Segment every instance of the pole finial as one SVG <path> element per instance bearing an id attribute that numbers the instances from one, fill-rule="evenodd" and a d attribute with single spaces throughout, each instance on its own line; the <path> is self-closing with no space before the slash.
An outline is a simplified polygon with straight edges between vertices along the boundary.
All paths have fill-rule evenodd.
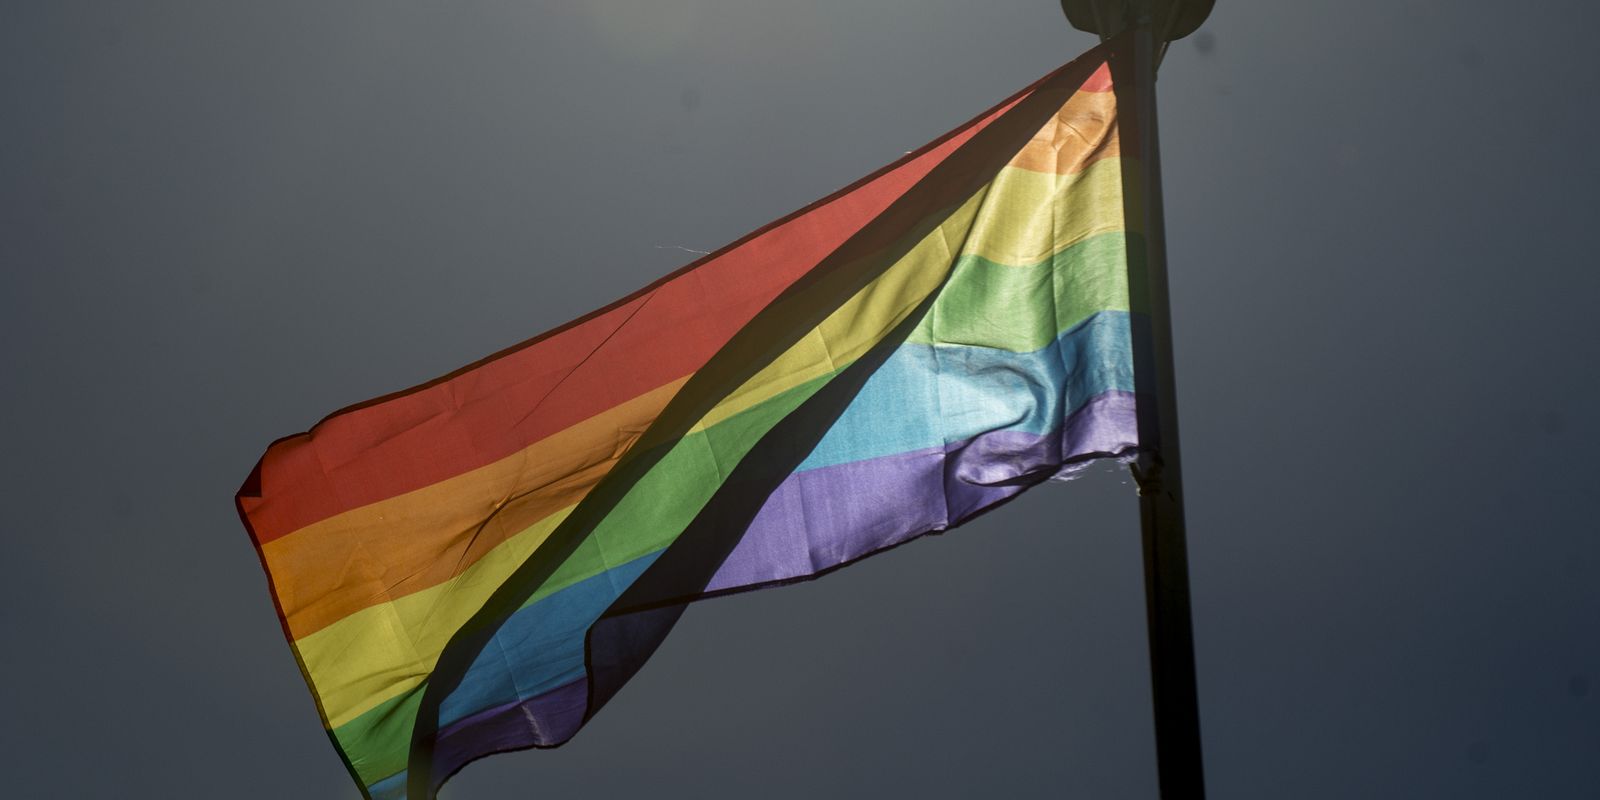
<path id="1" fill-rule="evenodd" d="M 1210 14 L 1216 0 L 1061 0 L 1061 5 L 1070 23 L 1074 28 L 1099 35 L 1103 40 L 1115 35 L 1137 23 L 1141 17 L 1147 18 L 1159 33 L 1162 41 L 1171 41 L 1183 38 L 1197 30 Z"/>

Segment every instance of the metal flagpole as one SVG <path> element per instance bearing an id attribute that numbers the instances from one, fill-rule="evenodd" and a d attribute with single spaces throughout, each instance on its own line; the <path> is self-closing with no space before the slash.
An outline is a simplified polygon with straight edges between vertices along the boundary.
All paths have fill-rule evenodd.
<path id="1" fill-rule="evenodd" d="M 1156 69 L 1168 41 L 1192 33 L 1207 17 L 1215 0 L 1061 0 L 1071 24 L 1107 39 L 1132 27 L 1132 66 L 1117 78 L 1132 77 L 1139 166 L 1136 192 L 1144 259 L 1130 258 L 1130 282 L 1140 454 L 1131 469 L 1139 487 L 1146 590 L 1147 620 L 1160 794 L 1163 800 L 1203 800 L 1204 788 L 1183 505 L 1182 481 L 1161 187 L 1156 98 Z"/>

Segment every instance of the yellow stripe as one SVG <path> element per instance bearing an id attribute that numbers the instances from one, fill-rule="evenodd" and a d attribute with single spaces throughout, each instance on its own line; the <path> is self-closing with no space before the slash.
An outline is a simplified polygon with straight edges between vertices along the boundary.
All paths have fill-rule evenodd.
<path id="1" fill-rule="evenodd" d="M 1097 234 L 1121 230 L 1140 232 L 1123 215 L 1122 171 L 1125 166 L 1136 167 L 1137 163 L 1111 157 L 1096 162 L 1080 173 L 1062 175 L 1011 168 L 1001 169 L 990 189 L 993 201 L 984 204 L 962 254 L 982 257 L 1002 265 L 1032 265 L 1046 260 L 1057 252 Z"/>

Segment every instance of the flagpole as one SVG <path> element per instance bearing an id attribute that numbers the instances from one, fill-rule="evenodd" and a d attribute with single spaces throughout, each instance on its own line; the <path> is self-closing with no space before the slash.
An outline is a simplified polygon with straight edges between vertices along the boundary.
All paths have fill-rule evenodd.
<path id="1" fill-rule="evenodd" d="M 1145 412 L 1149 404 L 1142 401 L 1138 421 L 1141 454 L 1132 466 L 1139 487 L 1146 590 L 1147 617 L 1160 792 L 1163 800 L 1200 800 L 1204 795 L 1196 674 L 1193 642 L 1174 364 L 1166 260 L 1155 87 L 1156 66 L 1160 53 L 1152 16 L 1147 9 L 1137 17 L 1133 41 L 1140 140 L 1145 249 L 1145 303 L 1135 302 L 1134 309 L 1146 313 L 1149 326 L 1143 353 L 1135 355 L 1154 384 L 1155 408 Z M 1140 389 L 1141 401 L 1149 396 Z"/>
<path id="2" fill-rule="evenodd" d="M 1107 39 L 1132 27 L 1132 69 L 1125 72 L 1132 80 L 1139 169 L 1124 176 L 1138 175 L 1135 208 L 1143 240 L 1144 259 L 1130 258 L 1130 289 L 1140 452 L 1131 469 L 1139 488 L 1145 576 L 1147 622 L 1159 787 L 1161 800 L 1204 800 L 1204 787 L 1189 582 L 1161 183 L 1156 94 L 1156 70 L 1167 42 L 1193 32 L 1210 12 L 1214 0 L 1061 0 L 1070 22 Z"/>

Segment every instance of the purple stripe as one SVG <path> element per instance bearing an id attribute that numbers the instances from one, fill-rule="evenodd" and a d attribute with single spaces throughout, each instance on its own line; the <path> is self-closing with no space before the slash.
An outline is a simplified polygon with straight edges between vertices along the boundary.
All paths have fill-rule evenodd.
<path id="1" fill-rule="evenodd" d="M 1063 431 L 1043 436 L 1015 431 L 995 431 L 947 446 L 821 468 L 794 474 L 773 493 L 705 591 L 716 592 L 809 576 L 932 531 L 943 531 L 1038 482 L 1082 469 L 1086 457 L 1126 452 L 1137 442 L 1133 394 L 1109 391 L 1093 398 L 1069 417 Z"/>
<path id="2" fill-rule="evenodd" d="M 1125 453 L 1136 445 L 1135 403 L 1132 393 L 1112 391 L 1094 397 L 1070 416 L 1063 431 L 1042 436 L 1018 431 L 994 431 L 953 445 L 803 471 L 788 477 L 770 497 L 705 591 L 712 593 L 807 577 L 932 531 L 945 530 L 1045 479 L 1066 477 L 1086 466 L 1089 458 Z M 528 700 L 490 708 L 447 726 L 440 734 L 435 753 L 434 776 L 446 777 L 473 759 L 490 753 L 565 742 L 581 726 L 587 703 L 587 680 L 579 680 Z"/>
<path id="3" fill-rule="evenodd" d="M 553 746 L 569 740 L 581 725 L 587 709 L 588 679 L 581 679 L 524 701 L 494 707 L 462 719 L 444 729 L 438 736 L 435 747 L 433 776 L 439 784 L 469 762 L 491 754 L 535 746 Z"/>

